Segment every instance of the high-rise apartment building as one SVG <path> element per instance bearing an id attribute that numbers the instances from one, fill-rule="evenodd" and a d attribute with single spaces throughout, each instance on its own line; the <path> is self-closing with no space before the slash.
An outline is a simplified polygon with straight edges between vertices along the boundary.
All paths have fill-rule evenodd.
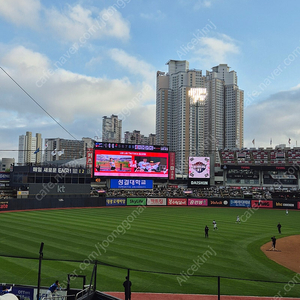
<path id="1" fill-rule="evenodd" d="M 135 130 L 133 130 L 133 132 L 126 131 L 124 134 L 124 143 L 133 144 L 141 144 L 141 140 L 142 136 L 140 132 L 141 131 Z"/>
<path id="2" fill-rule="evenodd" d="M 149 136 L 145 136 L 140 133 L 140 131 L 136 130 L 135 130 L 132 132 L 126 131 L 124 134 L 124 143 L 133 144 L 153 145 L 157 144 L 156 143 L 156 135 L 151 133 Z"/>
<path id="3" fill-rule="evenodd" d="M 214 156 L 217 149 L 243 147 L 243 101 L 244 97 L 243 92 L 237 87 L 237 76 L 235 71 L 230 71 L 226 63 L 212 68 L 212 71 L 207 71 L 205 77 L 201 70 L 189 69 L 189 63 L 186 61 L 171 60 L 167 63 L 168 67 L 168 73 L 157 71 L 156 108 L 156 143 L 162 145 L 169 145 L 171 151 L 176 151 L 176 164 L 177 172 L 187 174 L 188 156 Z"/>
<path id="4" fill-rule="evenodd" d="M 122 130 L 122 120 L 119 120 L 117 115 L 111 115 L 111 117 L 104 116 L 103 118 L 102 127 L 102 141 L 105 142 L 119 143 L 121 142 Z"/>
<path id="5" fill-rule="evenodd" d="M 73 160 L 77 159 L 82 158 L 85 156 L 85 145 L 86 145 L 85 141 L 76 140 L 72 140 L 57 138 L 47 138 L 46 140 L 45 138 L 44 160 L 45 162 L 49 162 L 59 160 Z"/>
<path id="6" fill-rule="evenodd" d="M 41 163 L 42 159 L 42 138 L 40 133 L 36 133 L 35 137 L 32 136 L 32 132 L 27 131 L 25 136 L 23 135 L 19 136 L 18 160 L 18 165 L 23 165 L 31 163 Z"/>

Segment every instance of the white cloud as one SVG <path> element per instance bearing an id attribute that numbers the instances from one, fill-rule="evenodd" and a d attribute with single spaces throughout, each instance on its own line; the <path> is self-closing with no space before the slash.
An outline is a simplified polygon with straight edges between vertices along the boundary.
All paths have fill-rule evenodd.
<path id="1" fill-rule="evenodd" d="M 198 0 L 194 5 L 194 9 L 198 10 L 199 9 L 203 7 L 211 7 L 213 1 L 211 0 Z"/>
<path id="2" fill-rule="evenodd" d="M 154 83 L 155 78 L 154 73 L 155 75 L 155 70 L 153 66 L 148 63 L 138 59 L 135 57 L 128 54 L 124 51 L 116 48 L 109 51 L 109 54 L 111 58 L 131 73 L 137 75 L 142 76 L 142 79 L 146 80 L 148 84 Z"/>
<path id="3" fill-rule="evenodd" d="M 8 21 L 15 24 L 19 26 L 23 25 L 31 27 L 36 29 L 39 19 L 39 14 L 41 9 L 41 5 L 39 0 L 8 0 L 10 1 L 4 0 L 0 0 L 0 14 Z"/>
<path id="4" fill-rule="evenodd" d="M 191 7 L 195 10 L 198 10 L 202 8 L 208 8 L 212 6 L 213 2 L 215 2 L 215 0 L 178 0 L 180 1 L 178 2 L 187 7 Z"/>
<path id="5" fill-rule="evenodd" d="M 128 21 L 123 18 L 119 10 L 115 6 L 110 6 L 100 11 L 93 7 L 89 9 L 79 4 L 73 6 L 67 5 L 61 11 L 54 7 L 50 8 L 41 5 L 40 0 L 0 0 L 0 14 L 8 21 L 19 26 L 23 25 L 28 26 L 36 30 L 43 29 L 45 34 L 52 34 L 56 37 L 58 37 L 64 41 L 75 41 L 83 46 L 90 40 L 101 39 L 107 37 L 111 37 L 124 40 L 128 40 L 130 36 L 130 26 Z"/>
<path id="6" fill-rule="evenodd" d="M 272 138 L 272 145 L 285 144 L 288 146 L 288 139 L 291 138 L 291 146 L 296 146 L 296 141 L 300 142 L 300 120 L 299 116 L 300 106 L 300 89 L 296 90 L 292 88 L 291 90 L 277 93 L 272 95 L 267 99 L 248 106 L 245 110 L 245 136 L 248 142 L 246 142 L 244 146 L 251 147 L 251 142 L 255 137 L 255 143 L 256 147 L 265 147 L 270 146 L 270 138 Z"/>
<path id="7" fill-rule="evenodd" d="M 127 77 L 111 79 L 86 76 L 60 68 L 50 73 L 44 72 L 51 69 L 51 61 L 45 56 L 24 47 L 15 47 L 0 58 L 0 63 L 6 66 L 9 73 L 37 102 L 42 108 L 77 137 L 84 136 L 94 137 L 96 129 L 100 129 L 101 124 L 96 128 L 97 120 L 105 115 L 123 113 L 125 117 L 123 124 L 123 130 L 128 130 L 133 122 L 139 121 L 137 128 L 153 128 L 150 132 L 155 131 L 155 114 L 152 108 L 147 108 L 144 102 L 155 97 L 155 93 L 145 80 L 133 83 Z M 19 129 L 23 135 L 26 130 L 34 129 L 32 131 L 39 132 L 43 129 L 48 128 L 48 135 L 51 131 L 51 136 L 61 136 L 62 129 L 7 76 L 2 72 L 0 78 L 2 85 L 2 99 L 0 113 L 3 129 L 7 124 L 11 130 Z M 35 84 L 40 81 L 42 75 L 45 80 L 43 85 Z M 78 127 L 72 127 L 75 121 Z M 80 127 L 80 132 L 73 132 Z M 145 76 L 150 76 L 146 71 Z M 140 62 L 132 60 L 136 63 Z"/>
<path id="8" fill-rule="evenodd" d="M 159 21 L 163 20 L 166 16 L 161 10 L 157 10 L 156 13 L 140 13 L 141 18 L 154 21 Z"/>
<path id="9" fill-rule="evenodd" d="M 49 67 L 49 60 L 43 55 L 37 52 L 28 49 L 23 46 L 17 46 L 5 54 L 2 55 L 2 60 L 4 65 L 10 67 L 16 67 L 19 71 L 23 69 L 33 68 L 38 69 L 43 69 L 47 67 Z"/>
<path id="10" fill-rule="evenodd" d="M 91 68 L 97 67 L 97 65 L 101 64 L 102 60 L 103 62 L 103 58 L 102 56 L 98 56 L 96 57 L 92 57 L 85 65 L 86 67 Z"/>
<path id="11" fill-rule="evenodd" d="M 300 83 L 294 87 L 291 88 L 291 90 L 299 90 L 300 88 Z"/>
<path id="12" fill-rule="evenodd" d="M 227 63 L 230 56 L 236 55 L 240 54 L 240 50 L 237 42 L 230 37 L 224 34 L 218 34 L 218 37 L 212 37 L 202 36 L 198 37 L 198 43 L 191 49 L 192 57 L 191 62 L 195 61 L 199 61 L 204 68 L 211 68 L 211 66 L 220 64 L 221 63 Z"/>
<path id="13" fill-rule="evenodd" d="M 130 36 L 130 29 L 129 22 L 124 19 L 119 11 L 115 7 L 110 7 L 101 11 L 95 16 L 93 16 L 93 11 L 89 9 L 85 8 L 78 4 L 74 6 L 69 6 L 63 13 L 54 8 L 45 11 L 46 15 L 47 24 L 53 32 L 54 34 L 67 41 L 76 41 L 81 45 L 85 44 L 88 40 L 100 39 L 106 37 L 112 37 L 127 40 Z"/>

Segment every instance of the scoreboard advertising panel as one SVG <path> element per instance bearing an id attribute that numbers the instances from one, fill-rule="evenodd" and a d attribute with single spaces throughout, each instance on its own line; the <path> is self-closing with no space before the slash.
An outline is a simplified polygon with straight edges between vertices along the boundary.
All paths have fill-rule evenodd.
<path id="1" fill-rule="evenodd" d="M 168 174 L 169 154 L 165 152 L 138 151 L 132 150 L 117 150 L 97 149 L 96 147 L 94 158 L 94 177 L 100 177 L 104 176 L 109 177 L 137 177 L 160 178 L 168 178 L 169 172 Z"/>
<path id="2" fill-rule="evenodd" d="M 153 189 L 153 180 L 143 179 L 110 179 L 110 188 L 113 189 Z"/>
<path id="3" fill-rule="evenodd" d="M 210 158 L 208 157 L 189 157 L 189 178 L 197 178 L 206 179 L 210 178 Z"/>

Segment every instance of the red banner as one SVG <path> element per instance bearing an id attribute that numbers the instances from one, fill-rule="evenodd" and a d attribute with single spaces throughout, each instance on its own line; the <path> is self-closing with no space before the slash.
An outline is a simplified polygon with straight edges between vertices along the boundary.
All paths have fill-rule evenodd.
<path id="1" fill-rule="evenodd" d="M 187 204 L 187 199 L 177 198 L 168 198 L 168 202 L 167 202 L 168 204 L 166 205 L 171 206 L 186 206 Z"/>
<path id="2" fill-rule="evenodd" d="M 8 202 L 0 202 L 0 210 L 3 210 L 8 209 Z"/>
<path id="3" fill-rule="evenodd" d="M 93 173 L 93 148 L 87 148 L 86 153 L 86 168 L 91 170 L 91 177 Z"/>
<path id="4" fill-rule="evenodd" d="M 177 179 L 175 177 L 175 152 L 170 152 L 169 155 L 169 180 L 173 180 Z"/>
<path id="5" fill-rule="evenodd" d="M 300 202 L 298 202 L 298 209 L 300 209 Z"/>
<path id="6" fill-rule="evenodd" d="M 251 207 L 260 208 L 273 208 L 273 201 L 267 200 L 252 200 L 251 203 Z"/>

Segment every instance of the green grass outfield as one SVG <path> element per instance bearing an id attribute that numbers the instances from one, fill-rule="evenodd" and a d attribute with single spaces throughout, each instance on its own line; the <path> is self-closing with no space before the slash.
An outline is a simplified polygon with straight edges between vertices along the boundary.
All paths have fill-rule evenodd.
<path id="1" fill-rule="evenodd" d="M 44 242 L 44 259 L 42 265 L 42 286 L 48 286 L 58 279 L 64 284 L 68 273 L 75 273 L 79 275 L 86 275 L 89 282 L 94 260 L 121 267 L 122 268 L 98 265 L 97 280 L 97 289 L 104 291 L 123 291 L 122 283 L 127 273 L 126 268 L 157 272 L 179 274 L 187 273 L 196 275 L 228 277 L 269 281 L 290 282 L 288 286 L 283 283 L 272 283 L 227 279 L 221 278 L 221 294 L 274 296 L 279 292 L 283 295 L 291 297 L 300 296 L 300 285 L 295 285 L 295 273 L 268 259 L 260 250 L 260 245 L 270 241 L 272 234 L 279 238 L 276 225 L 280 221 L 282 225 L 282 237 L 300 233 L 300 211 L 289 211 L 289 215 L 285 216 L 285 210 L 276 210 L 260 209 L 256 211 L 239 208 L 160 207 L 123 207 L 121 208 L 105 208 L 31 211 L 1 213 L 0 260 L 0 282 L 37 285 L 38 260 L 20 258 L 2 257 L 5 255 L 38 258 L 40 243 Z M 131 270 L 132 292 L 194 293 L 199 294 L 217 294 L 217 278 L 159 274 Z M 82 287 L 81 279 L 71 280 L 71 287 Z M 209 238 L 205 240 L 204 233 L 205 224 L 209 226 Z M 217 222 L 219 230 L 214 233 L 212 224 L 214 218 Z M 246 222 L 235 223 L 237 214 Z M 75 260 L 79 262 L 67 262 L 63 260 Z"/>

